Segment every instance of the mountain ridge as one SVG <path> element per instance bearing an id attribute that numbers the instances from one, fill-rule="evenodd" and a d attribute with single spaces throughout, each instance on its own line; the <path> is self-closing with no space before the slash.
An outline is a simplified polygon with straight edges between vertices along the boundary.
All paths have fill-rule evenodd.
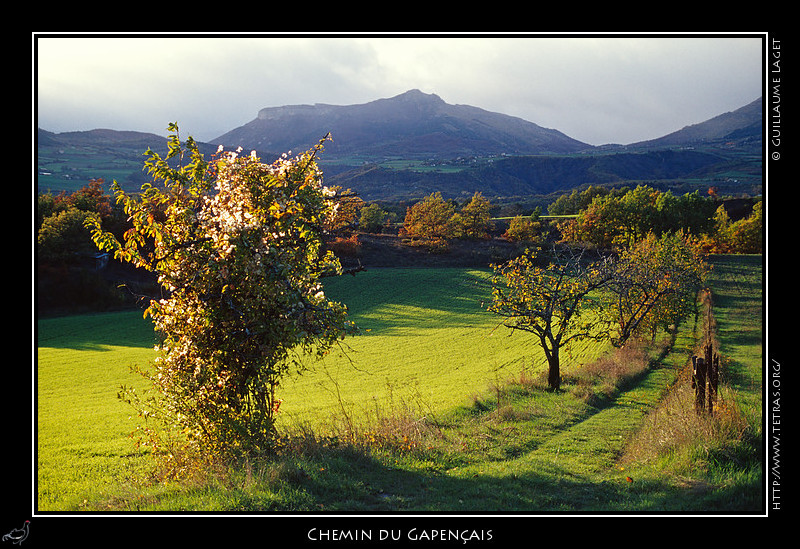
<path id="1" fill-rule="evenodd" d="M 699 123 L 689 125 L 661 137 L 631 144 L 630 147 L 657 147 L 693 144 L 729 138 L 756 137 L 760 139 L 763 133 L 763 96 L 746 105 L 735 110 L 726 112 Z"/>
<path id="2" fill-rule="evenodd" d="M 526 120 L 466 105 L 452 105 L 445 102 L 437 95 L 424 93 L 416 88 L 395 96 L 354 105 L 292 105 L 260 109 L 255 119 L 216 138 L 211 142 L 229 147 L 242 147 L 269 150 L 306 150 L 330 132 L 333 142 L 326 146 L 326 154 L 332 156 L 355 155 L 379 157 L 403 155 L 448 157 L 496 154 L 563 154 L 593 148 L 554 129 L 545 128 Z"/>

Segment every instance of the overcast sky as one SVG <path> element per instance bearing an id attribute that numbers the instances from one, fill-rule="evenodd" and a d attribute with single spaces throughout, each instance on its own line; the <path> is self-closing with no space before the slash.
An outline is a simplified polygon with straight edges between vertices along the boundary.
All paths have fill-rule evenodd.
<path id="1" fill-rule="evenodd" d="M 510 38 L 483 35 L 470 37 L 264 36 L 167 37 L 71 36 L 49 37 L 34 35 L 35 123 L 43 129 L 58 132 L 104 128 L 150 132 L 165 135 L 168 122 L 178 122 L 182 133 L 205 142 L 254 119 L 261 108 L 294 104 L 356 104 L 394 96 L 413 88 L 438 95 L 449 104 L 466 104 L 528 120 L 589 144 L 628 143 L 655 138 L 745 105 L 762 95 L 762 36 L 735 37 L 719 34 L 709 37 L 646 36 L 548 37 L 517 36 Z"/>

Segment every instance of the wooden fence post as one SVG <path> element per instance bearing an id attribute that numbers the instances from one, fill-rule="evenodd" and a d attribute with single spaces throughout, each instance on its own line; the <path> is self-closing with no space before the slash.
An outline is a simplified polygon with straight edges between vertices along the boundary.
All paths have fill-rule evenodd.
<path id="1" fill-rule="evenodd" d="M 713 415 L 713 408 L 717 398 L 719 375 L 719 356 L 715 353 L 712 360 L 709 364 L 707 373 L 708 381 L 708 411 L 710 415 Z"/>
<path id="2" fill-rule="evenodd" d="M 705 407 L 706 381 L 706 376 L 707 370 L 705 360 L 704 358 L 694 356 L 692 357 L 693 365 L 693 386 L 695 389 L 695 409 L 698 414 L 704 411 Z"/>
<path id="3" fill-rule="evenodd" d="M 693 370 L 692 383 L 692 387 L 695 391 L 695 408 L 698 414 L 707 410 L 709 415 L 713 415 L 714 405 L 717 399 L 719 376 L 719 356 L 713 352 L 713 347 L 710 343 L 705 347 L 705 357 L 692 356 Z"/>
<path id="4" fill-rule="evenodd" d="M 713 410 L 718 394 L 719 372 L 719 356 L 713 352 L 713 332 L 712 328 L 713 320 L 710 303 L 710 294 L 708 291 L 705 296 L 708 300 L 704 353 L 704 357 L 692 356 L 693 369 L 692 382 L 692 387 L 695 391 L 695 410 L 699 414 L 707 410 L 709 415 L 713 415 Z"/>

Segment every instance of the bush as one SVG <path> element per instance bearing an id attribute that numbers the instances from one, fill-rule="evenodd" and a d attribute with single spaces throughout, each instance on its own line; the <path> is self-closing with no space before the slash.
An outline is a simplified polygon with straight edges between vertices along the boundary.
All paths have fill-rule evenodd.
<path id="1" fill-rule="evenodd" d="M 117 194 L 133 224 L 120 242 L 93 218 L 94 240 L 100 248 L 115 252 L 115 257 L 157 274 L 166 297 L 151 301 L 147 311 L 162 339 L 153 369 L 140 371 L 152 384 L 152 398 L 139 396 L 134 389 L 124 388 L 120 397 L 138 408 L 141 417 L 159 419 L 158 429 L 144 425 L 144 440 L 165 463 L 165 468 L 185 472 L 195 463 L 273 453 L 276 439 L 275 418 L 281 404 L 275 390 L 289 369 L 303 370 L 299 356 L 320 357 L 341 338 L 354 330 L 344 306 L 325 297 L 320 278 L 342 271 L 336 256 L 323 250 L 320 224 L 337 219 L 336 192 L 324 187 L 314 160 L 322 145 L 295 158 L 284 157 L 270 165 L 262 164 L 254 153 L 246 157 L 220 151 L 220 159 L 207 164 L 191 137 L 184 149 L 177 135 L 177 127 L 172 124 L 168 155 L 164 159 L 149 150 L 146 165 L 160 186 L 146 184 L 139 195 L 127 195 L 117 186 Z M 176 156 L 190 161 L 176 170 L 168 162 Z"/>

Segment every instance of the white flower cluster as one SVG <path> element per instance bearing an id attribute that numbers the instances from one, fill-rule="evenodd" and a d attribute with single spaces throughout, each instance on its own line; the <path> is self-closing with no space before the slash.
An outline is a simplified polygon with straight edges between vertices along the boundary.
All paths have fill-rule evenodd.
<path id="1" fill-rule="evenodd" d="M 217 177 L 216 192 L 213 197 L 206 197 L 204 208 L 198 216 L 207 236 L 211 238 L 214 246 L 224 258 L 234 252 L 234 245 L 231 240 L 245 231 L 255 230 L 260 227 L 260 222 L 254 212 L 252 197 L 248 188 L 240 181 L 239 172 L 242 164 L 257 162 L 254 150 L 249 159 L 237 160 L 241 147 L 235 152 L 231 152 L 226 155 L 227 162 L 222 162 L 218 165 L 219 171 Z"/>

